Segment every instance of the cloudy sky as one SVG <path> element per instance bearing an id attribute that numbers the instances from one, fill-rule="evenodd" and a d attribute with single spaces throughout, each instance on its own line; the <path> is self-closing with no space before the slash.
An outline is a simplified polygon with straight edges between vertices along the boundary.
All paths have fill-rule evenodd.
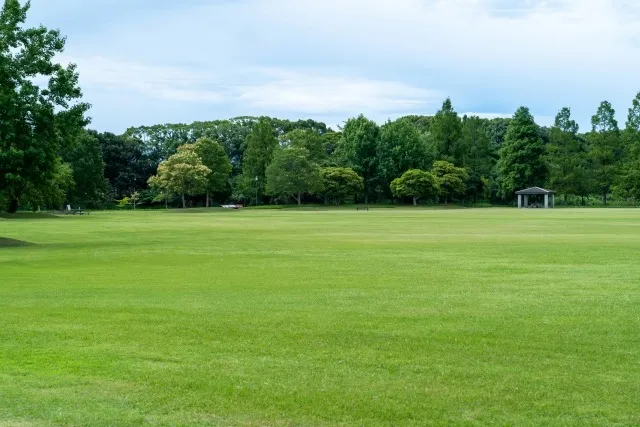
<path id="1" fill-rule="evenodd" d="M 226 118 L 242 115 L 269 115 L 292 119 L 312 117 L 334 125 L 360 113 L 381 122 L 406 114 L 433 114 L 445 98 L 450 95 L 457 111 L 489 116 L 510 116 L 520 104 L 528 106 L 541 124 L 549 124 L 560 107 L 569 106 L 584 130 L 601 100 L 611 101 L 622 123 L 634 96 L 640 89 L 640 2 L 636 0 L 133 0 L 32 0 L 31 22 L 61 29 L 69 38 L 63 61 L 78 63 L 86 99 L 92 104 L 93 128 L 121 132 L 130 126 Z"/>

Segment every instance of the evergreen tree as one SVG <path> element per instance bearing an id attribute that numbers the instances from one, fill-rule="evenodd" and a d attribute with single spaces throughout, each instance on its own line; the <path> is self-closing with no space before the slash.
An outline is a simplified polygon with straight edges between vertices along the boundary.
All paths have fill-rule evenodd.
<path id="1" fill-rule="evenodd" d="M 600 191 L 603 204 L 606 205 L 607 201 L 607 197 L 621 170 L 623 153 L 618 123 L 615 117 L 615 111 L 609 102 L 603 101 L 600 105 L 596 114 L 592 118 L 592 132 L 588 135 L 589 145 L 589 154 L 593 164 L 592 171 L 594 178 L 594 183 Z"/>
<path id="2" fill-rule="evenodd" d="M 517 190 L 533 186 L 541 186 L 546 180 L 546 167 L 544 161 L 545 147 L 540 136 L 539 129 L 527 107 L 519 107 L 509 124 L 503 145 L 500 151 L 500 158 L 497 166 L 499 173 L 500 194 L 506 198 L 511 199 Z"/>
<path id="3" fill-rule="evenodd" d="M 441 109 L 438 110 L 432 121 L 430 128 L 430 139 L 432 144 L 432 148 L 437 160 L 443 160 L 448 161 L 457 165 L 462 165 L 462 158 L 463 154 L 460 148 L 459 144 L 462 134 L 462 122 L 460 118 L 453 108 L 451 100 L 448 97 L 444 102 Z"/>
<path id="4" fill-rule="evenodd" d="M 266 171 L 273 157 L 274 151 L 278 145 L 274 131 L 268 118 L 261 118 L 246 139 L 243 160 L 243 185 L 250 194 L 257 194 L 258 198 L 257 203 L 260 198 L 264 196 L 266 183 Z"/>

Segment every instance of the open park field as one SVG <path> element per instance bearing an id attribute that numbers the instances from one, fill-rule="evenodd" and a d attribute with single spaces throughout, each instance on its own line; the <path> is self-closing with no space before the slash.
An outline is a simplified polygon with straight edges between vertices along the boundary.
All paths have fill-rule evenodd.
<path id="1" fill-rule="evenodd" d="M 114 212 L 81 217 L 0 219 L 0 426 L 81 425 L 513 425 L 640 425 L 640 210 L 606 209 L 525 210 L 507 209 L 443 210 L 382 209 L 360 212 L 353 210 L 289 210 Z"/>

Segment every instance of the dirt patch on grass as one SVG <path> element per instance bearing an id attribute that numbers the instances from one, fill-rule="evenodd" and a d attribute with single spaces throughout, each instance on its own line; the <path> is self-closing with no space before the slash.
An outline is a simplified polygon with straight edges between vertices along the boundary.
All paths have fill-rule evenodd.
<path id="1" fill-rule="evenodd" d="M 29 242 L 18 240 L 8 238 L 0 237 L 0 248 L 9 247 L 18 247 L 29 246 L 33 246 L 34 244 Z"/>

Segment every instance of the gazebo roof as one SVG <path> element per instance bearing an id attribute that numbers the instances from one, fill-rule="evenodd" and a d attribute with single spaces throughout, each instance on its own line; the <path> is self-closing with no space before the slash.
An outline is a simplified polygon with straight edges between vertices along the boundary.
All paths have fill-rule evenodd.
<path id="1" fill-rule="evenodd" d="M 557 192 L 538 187 L 532 187 L 522 190 L 516 192 L 517 195 L 547 195 L 554 194 Z"/>

